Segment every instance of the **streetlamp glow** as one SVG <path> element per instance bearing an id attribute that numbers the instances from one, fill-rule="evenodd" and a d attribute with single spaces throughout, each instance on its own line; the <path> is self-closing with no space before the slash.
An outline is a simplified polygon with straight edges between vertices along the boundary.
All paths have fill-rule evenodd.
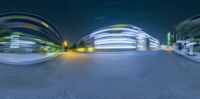
<path id="1" fill-rule="evenodd" d="M 68 47 L 68 42 L 66 41 L 63 42 L 63 47 L 66 48 Z"/>

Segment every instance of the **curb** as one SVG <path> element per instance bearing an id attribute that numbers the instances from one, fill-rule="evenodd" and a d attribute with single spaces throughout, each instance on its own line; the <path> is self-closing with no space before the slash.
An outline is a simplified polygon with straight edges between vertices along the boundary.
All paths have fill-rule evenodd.
<path id="1" fill-rule="evenodd" d="M 200 62 L 200 59 L 194 58 L 187 55 L 182 54 L 177 51 L 172 51 L 178 54 L 187 58 L 196 62 Z"/>

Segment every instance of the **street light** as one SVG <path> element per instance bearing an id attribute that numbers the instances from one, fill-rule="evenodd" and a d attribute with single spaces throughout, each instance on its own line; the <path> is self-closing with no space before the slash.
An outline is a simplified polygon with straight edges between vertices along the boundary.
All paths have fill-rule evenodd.
<path id="1" fill-rule="evenodd" d="M 65 51 L 68 47 L 68 42 L 65 40 L 63 43 L 63 47 Z"/>

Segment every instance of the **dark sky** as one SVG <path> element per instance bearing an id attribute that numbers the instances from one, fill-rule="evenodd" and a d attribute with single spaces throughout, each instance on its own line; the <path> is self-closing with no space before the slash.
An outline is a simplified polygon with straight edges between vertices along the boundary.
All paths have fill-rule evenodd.
<path id="1" fill-rule="evenodd" d="M 188 1 L 180 0 L 122 0 L 54 0 L 56 1 L 50 0 L 0 0 L 0 13 L 17 11 L 22 12 L 28 12 L 32 13 L 37 14 L 45 18 L 55 25 L 62 35 L 64 39 L 66 39 L 71 42 L 75 42 L 75 41 L 97 29 L 101 28 L 108 25 L 126 23 L 135 25 L 142 28 L 146 32 L 151 35 L 157 38 L 164 43 L 167 32 L 173 31 L 175 27 L 179 22 L 191 17 L 195 15 L 200 13 L 200 0 L 193 1 L 195 0 L 186 0 Z"/>

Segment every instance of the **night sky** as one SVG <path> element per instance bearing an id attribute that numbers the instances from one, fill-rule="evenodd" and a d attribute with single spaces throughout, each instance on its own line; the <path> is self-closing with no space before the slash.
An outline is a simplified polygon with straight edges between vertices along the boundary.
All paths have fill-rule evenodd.
<path id="1" fill-rule="evenodd" d="M 103 0 L 54 0 L 56 1 L 50 0 L 0 0 L 0 13 L 9 12 L 27 12 L 36 14 L 41 16 L 45 18 L 51 22 L 60 32 L 63 38 L 71 42 L 74 42 L 84 36 L 89 34 L 97 29 L 110 25 L 115 24 L 121 24 L 126 23 L 135 25 L 141 28 L 146 32 L 151 35 L 159 39 L 162 43 L 165 42 L 165 38 L 168 31 L 174 31 L 175 27 L 179 22 L 196 15 L 200 13 L 200 0 L 186 0 L 188 1 L 180 0 L 168 0 L 164 1 L 158 0 Z"/>

